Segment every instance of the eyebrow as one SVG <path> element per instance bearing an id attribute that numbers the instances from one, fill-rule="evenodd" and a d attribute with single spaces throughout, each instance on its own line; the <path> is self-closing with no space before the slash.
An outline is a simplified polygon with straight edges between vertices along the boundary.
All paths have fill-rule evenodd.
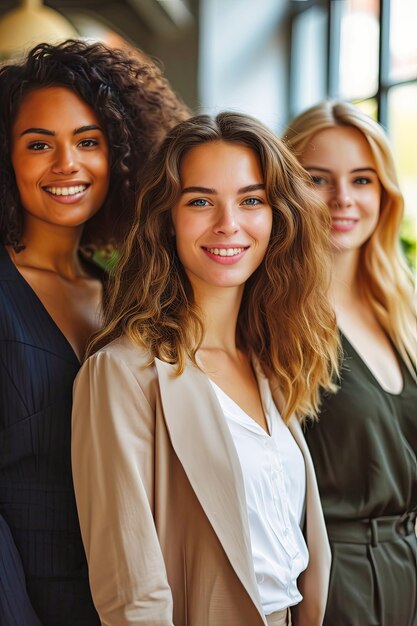
<path id="1" fill-rule="evenodd" d="M 330 173 L 333 171 L 329 169 L 313 165 L 308 165 L 304 166 L 307 171 L 312 170 L 328 173 Z M 376 174 L 377 173 L 374 167 L 362 167 L 360 168 L 356 168 L 351 170 L 350 173 L 355 173 L 359 172 L 370 171 Z"/>
<path id="2" fill-rule="evenodd" d="M 186 188 L 182 189 L 181 194 L 192 193 L 201 193 L 206 194 L 217 195 L 216 189 L 197 186 L 186 187 Z M 238 189 L 237 193 L 245 193 L 254 191 L 265 190 L 265 185 L 262 183 L 258 184 L 254 184 L 243 187 Z"/>
<path id="3" fill-rule="evenodd" d="M 255 184 L 249 185 L 245 187 L 238 189 L 238 193 L 243 193 L 261 190 L 265 190 L 265 184 L 261 183 L 257 184 Z"/>
<path id="4" fill-rule="evenodd" d="M 40 134 L 50 136 L 54 136 L 55 134 L 54 132 L 46 129 L 40 128 L 29 128 L 27 129 L 26 129 L 20 133 L 20 136 L 23 136 L 27 134 Z"/>
<path id="5" fill-rule="evenodd" d="M 102 129 L 97 125 L 93 125 L 86 125 L 79 128 L 75 130 L 73 134 L 75 135 L 90 131 L 97 130 L 102 132 Z"/>
<path id="6" fill-rule="evenodd" d="M 21 137 L 27 134 L 37 134 L 49 136 L 55 136 L 56 134 L 55 132 L 47 129 L 31 127 L 26 129 L 20 133 Z M 74 135 L 82 134 L 82 133 L 91 131 L 96 130 L 103 131 L 99 126 L 92 124 L 94 125 L 86 125 L 76 129 L 73 132 Z"/>

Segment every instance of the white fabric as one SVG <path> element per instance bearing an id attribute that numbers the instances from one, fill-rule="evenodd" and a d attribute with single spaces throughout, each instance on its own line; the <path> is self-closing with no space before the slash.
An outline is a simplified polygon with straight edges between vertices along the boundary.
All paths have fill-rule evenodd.
<path id="1" fill-rule="evenodd" d="M 283 421 L 273 401 L 268 381 L 261 373 L 257 372 L 259 390 L 270 435 L 239 407 L 223 390 L 210 380 L 228 424 L 240 461 L 244 482 L 254 568 L 264 612 L 268 615 L 294 605 L 301 601 L 302 597 L 297 587 L 297 577 L 308 565 L 308 550 L 300 526 L 303 515 L 306 484 L 304 458 L 291 433 Z"/>

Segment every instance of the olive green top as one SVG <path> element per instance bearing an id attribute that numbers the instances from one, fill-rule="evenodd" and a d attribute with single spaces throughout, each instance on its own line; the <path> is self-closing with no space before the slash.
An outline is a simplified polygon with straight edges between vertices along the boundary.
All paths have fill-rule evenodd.
<path id="1" fill-rule="evenodd" d="M 306 436 L 315 465 L 326 520 L 344 520 L 395 515 L 417 509 L 417 385 L 398 354 L 403 376 L 403 391 L 396 395 L 384 390 L 361 358 L 342 333 L 344 358 L 339 391 L 335 394 L 326 394 L 323 399 L 320 420 L 308 429 Z"/>

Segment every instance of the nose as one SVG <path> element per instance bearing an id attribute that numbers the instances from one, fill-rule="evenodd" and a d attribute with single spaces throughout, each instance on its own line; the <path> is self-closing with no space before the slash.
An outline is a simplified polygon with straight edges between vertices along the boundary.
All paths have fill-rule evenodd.
<path id="1" fill-rule="evenodd" d="M 338 208 L 349 208 L 352 204 L 353 200 L 347 182 L 343 180 L 338 180 L 333 189 L 331 200 L 331 207 Z"/>
<path id="2" fill-rule="evenodd" d="M 52 166 L 52 171 L 57 174 L 61 174 L 68 175 L 76 173 L 79 169 L 79 165 L 76 156 L 75 152 L 71 146 L 64 145 L 66 146 L 61 146 L 56 149 L 54 162 Z"/>
<path id="3" fill-rule="evenodd" d="M 229 236 L 235 234 L 239 229 L 239 225 L 237 211 L 233 206 L 229 205 L 225 205 L 221 207 L 220 206 L 216 216 L 216 222 L 214 226 L 214 233 Z"/>

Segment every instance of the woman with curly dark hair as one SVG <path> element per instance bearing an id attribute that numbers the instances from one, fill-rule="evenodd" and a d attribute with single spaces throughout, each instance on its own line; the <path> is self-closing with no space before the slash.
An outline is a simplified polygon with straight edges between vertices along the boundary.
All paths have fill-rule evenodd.
<path id="1" fill-rule="evenodd" d="M 121 242 L 129 228 L 135 202 L 135 192 L 145 160 L 171 126 L 188 116 L 187 108 L 179 102 L 156 66 L 142 57 L 108 49 L 102 45 L 70 41 L 57 46 L 37 45 L 20 64 L 7 65 L 0 68 L 0 391 L 0 626 L 95 626 L 100 624 L 90 594 L 86 561 L 82 546 L 73 491 L 70 462 L 70 425 L 72 386 L 89 336 L 99 328 L 104 273 L 80 252 L 81 248 Z"/>

